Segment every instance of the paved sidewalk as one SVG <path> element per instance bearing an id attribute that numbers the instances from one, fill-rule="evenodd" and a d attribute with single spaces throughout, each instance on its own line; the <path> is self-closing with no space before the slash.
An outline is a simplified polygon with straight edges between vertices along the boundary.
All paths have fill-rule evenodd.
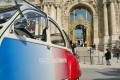
<path id="1" fill-rule="evenodd" d="M 104 59 L 103 64 L 96 64 L 98 63 L 94 64 L 90 64 L 88 61 L 85 65 L 83 62 L 80 62 L 80 67 L 83 68 L 98 68 L 96 69 L 103 68 L 116 68 L 116 69 L 120 68 L 120 58 L 117 63 L 117 59 L 115 58 L 113 58 L 110 60 L 111 64 L 112 65 L 106 65 L 106 61 Z"/>
<path id="2" fill-rule="evenodd" d="M 112 58 L 111 61 L 111 65 L 106 65 L 105 61 L 104 59 L 104 64 L 92 64 L 88 63 L 84 64 L 82 61 L 80 64 L 81 69 L 82 73 L 82 77 L 81 75 L 80 80 L 120 80 L 120 72 L 118 72 L 118 69 L 120 69 L 120 59 L 117 64 L 117 59 L 116 58 Z"/>

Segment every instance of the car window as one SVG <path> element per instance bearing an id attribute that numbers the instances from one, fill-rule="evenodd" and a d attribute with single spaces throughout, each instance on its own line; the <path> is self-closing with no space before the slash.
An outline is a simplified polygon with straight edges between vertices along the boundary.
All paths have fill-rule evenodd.
<path id="1" fill-rule="evenodd" d="M 64 35 L 67 45 L 68 48 L 71 48 L 70 41 L 69 37 L 65 31 L 63 30 Z"/>
<path id="2" fill-rule="evenodd" d="M 22 36 L 33 39 L 41 40 L 46 41 L 47 39 L 47 37 L 45 37 L 43 40 L 43 36 L 46 36 L 45 22 L 46 22 L 45 19 L 45 17 L 41 14 L 35 11 L 36 12 L 31 12 L 33 11 L 29 12 L 28 12 L 24 14 L 24 16 L 26 20 L 22 19 L 24 20 L 20 20 L 18 19 L 19 24 L 20 24 L 22 25 L 20 25 L 16 27 L 15 26 L 15 31 L 17 35 Z M 28 22 L 27 23 L 27 24 L 24 23 Z M 21 23 L 22 21 L 22 24 Z"/>
<path id="3" fill-rule="evenodd" d="M 15 7 L 5 8 L 7 9 L 1 9 L 0 12 L 0 24 L 2 24 L 8 22 L 10 20 L 17 10 L 17 7 L 13 6 Z M 4 26 L 0 26 L 0 29 L 4 28 L 2 27 Z"/>
<path id="4" fill-rule="evenodd" d="M 57 45 L 61 46 L 65 46 L 65 42 L 62 34 L 60 30 L 55 24 L 56 23 L 53 23 L 50 19 L 48 23 L 50 23 L 48 25 L 50 29 L 50 35 L 51 43 Z"/>

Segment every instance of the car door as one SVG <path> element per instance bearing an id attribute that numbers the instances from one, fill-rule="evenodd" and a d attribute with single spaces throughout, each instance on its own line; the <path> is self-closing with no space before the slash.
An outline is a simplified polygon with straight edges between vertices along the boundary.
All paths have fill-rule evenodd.
<path id="1" fill-rule="evenodd" d="M 39 12 L 35 10 L 25 10 L 22 12 L 24 15 L 25 16 L 21 18 L 19 14 L 17 17 L 10 26 L 10 28 L 5 32 L 4 37 L 1 43 L 1 47 L 0 60 L 1 60 L 0 65 L 0 71 L 3 71 L 1 72 L 0 73 L 0 80 L 54 80 L 52 57 L 51 58 L 50 50 L 48 47 L 47 29 L 46 28 L 47 16 L 41 12 Z M 25 25 L 26 21 L 27 19 L 27 25 Z M 45 38 L 41 37 L 43 36 L 46 36 Z M 44 32 L 44 35 L 43 34 Z"/>
<path id="2" fill-rule="evenodd" d="M 68 78 L 68 72 L 67 59 L 66 44 L 64 38 L 60 29 L 58 25 L 50 18 L 48 22 L 49 29 L 50 39 L 51 44 L 50 49 L 51 53 L 53 56 L 54 69 L 55 75 L 55 80 L 63 80 Z"/>

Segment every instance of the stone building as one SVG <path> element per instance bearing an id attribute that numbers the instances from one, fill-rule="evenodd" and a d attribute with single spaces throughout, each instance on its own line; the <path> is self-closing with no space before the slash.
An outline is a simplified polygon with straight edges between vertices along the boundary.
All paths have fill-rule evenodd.
<path id="1" fill-rule="evenodd" d="M 120 37 L 120 0 L 28 0 L 28 1 L 42 9 L 45 12 L 49 15 L 61 25 L 65 30 L 68 34 L 70 38 L 74 43 L 76 39 L 74 31 L 77 29 L 81 29 L 82 27 L 82 31 L 85 30 L 84 39 L 83 37 L 85 43 L 86 41 L 86 46 L 89 47 L 94 43 L 96 44 L 98 50 L 103 50 L 107 48 L 108 48 L 112 49 L 115 45 L 117 40 L 118 41 Z M 1 6 L 2 9 L 2 6 L 7 6 L 11 5 L 5 2 L 5 4 Z"/>

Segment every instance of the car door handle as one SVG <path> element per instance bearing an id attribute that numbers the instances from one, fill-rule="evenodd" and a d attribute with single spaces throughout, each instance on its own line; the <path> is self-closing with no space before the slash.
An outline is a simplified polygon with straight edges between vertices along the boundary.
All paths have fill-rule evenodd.
<path id="1" fill-rule="evenodd" d="M 47 49 L 50 49 L 50 47 L 51 46 L 47 45 Z"/>

